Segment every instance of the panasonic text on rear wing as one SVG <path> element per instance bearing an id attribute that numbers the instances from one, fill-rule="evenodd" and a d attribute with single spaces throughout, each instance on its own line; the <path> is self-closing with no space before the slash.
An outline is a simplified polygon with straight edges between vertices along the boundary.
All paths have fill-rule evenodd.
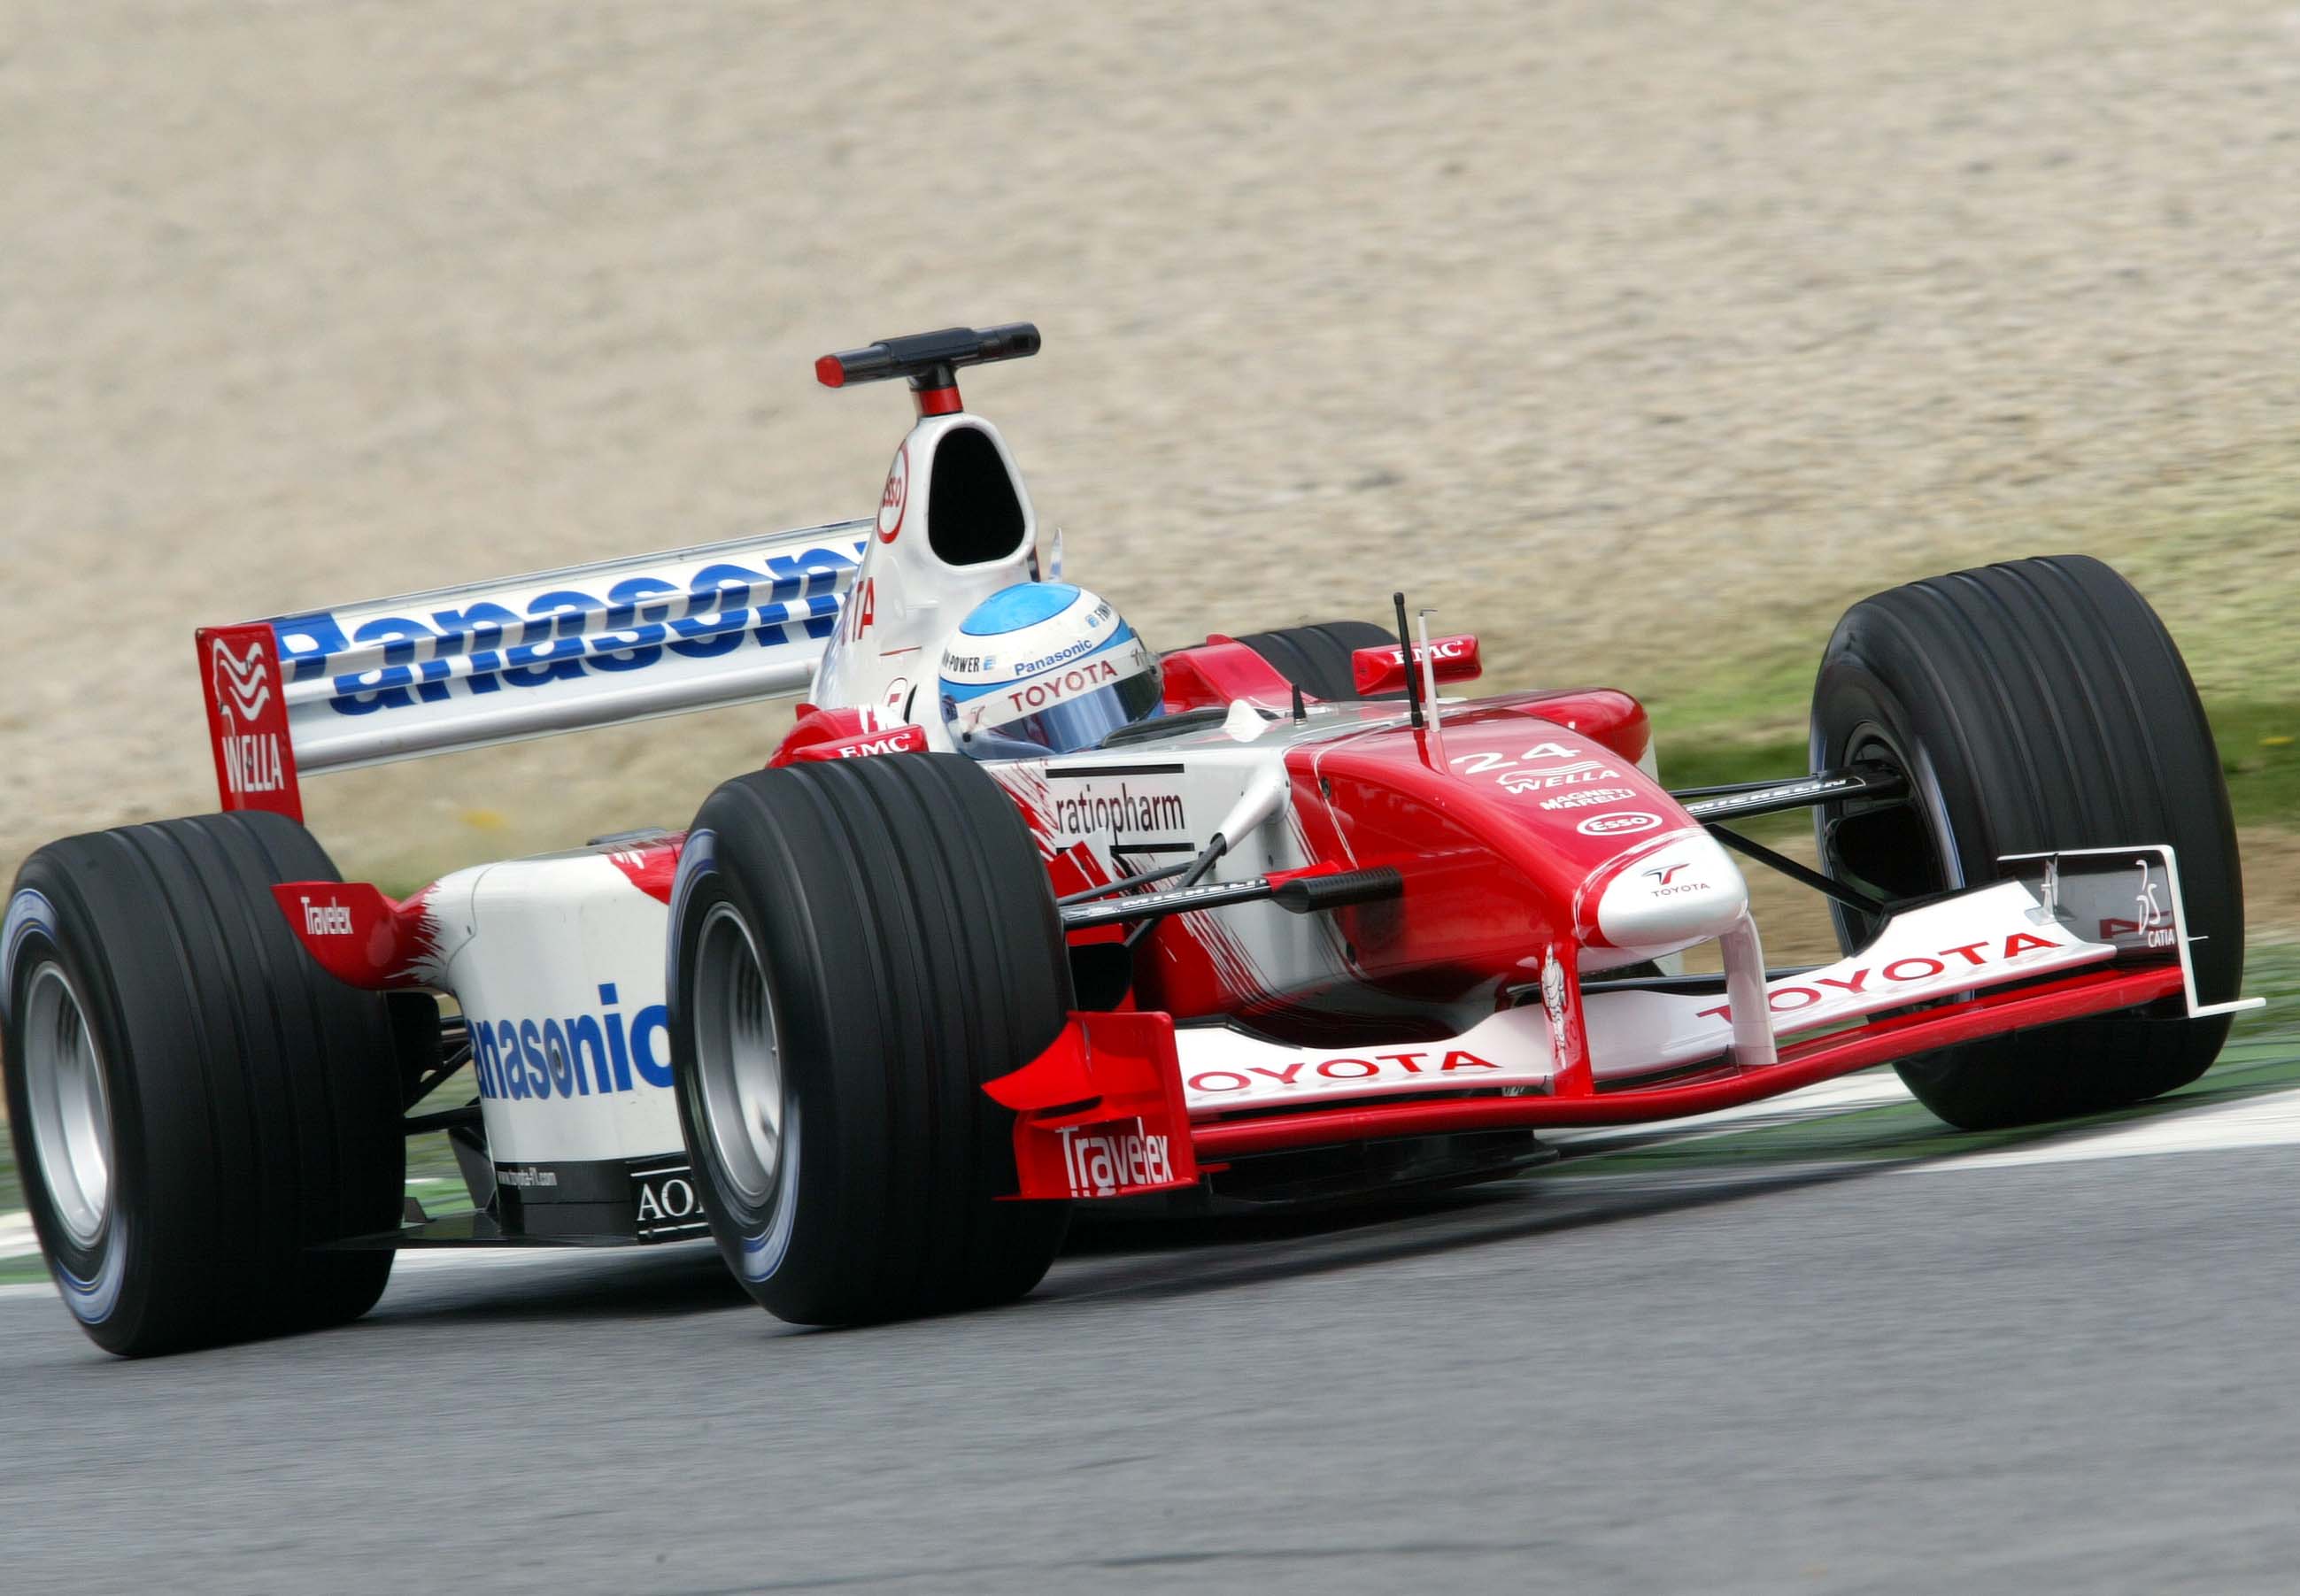
<path id="1" fill-rule="evenodd" d="M 314 774 L 804 692 L 833 632 L 872 522 L 850 520 L 199 630 L 197 646 L 222 807 L 270 809 L 301 818 L 298 774 Z"/>

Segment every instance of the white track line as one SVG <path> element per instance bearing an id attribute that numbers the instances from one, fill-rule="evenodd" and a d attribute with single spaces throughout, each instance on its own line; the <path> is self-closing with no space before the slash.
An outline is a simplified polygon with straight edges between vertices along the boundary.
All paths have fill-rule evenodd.
<path id="1" fill-rule="evenodd" d="M 1955 1156 L 1906 1166 L 1906 1173 L 1949 1172 L 2172 1153 L 2198 1152 L 2300 1143 L 2300 1090 L 2292 1090 L 2162 1116 L 2042 1145 L 2008 1148 Z"/>
<path id="2" fill-rule="evenodd" d="M 396 1253 L 393 1271 L 394 1280 L 454 1270 L 503 1269 L 515 1270 L 554 1264 L 580 1268 L 588 1261 L 596 1265 L 602 1255 L 629 1259 L 631 1249 L 542 1248 L 406 1249 Z M 0 1284 L 0 1301 L 55 1295 L 53 1283 L 46 1281 Z M 29 1251 L 37 1253 L 37 1243 Z"/>
<path id="3" fill-rule="evenodd" d="M 461 1267 L 528 1267 L 579 1263 L 588 1257 L 595 1262 L 602 1256 L 629 1258 L 636 1248 L 598 1248 L 565 1246 L 506 1246 L 503 1247 L 403 1248 L 397 1252 L 394 1267 L 395 1276 L 406 1272 L 422 1273 Z"/>

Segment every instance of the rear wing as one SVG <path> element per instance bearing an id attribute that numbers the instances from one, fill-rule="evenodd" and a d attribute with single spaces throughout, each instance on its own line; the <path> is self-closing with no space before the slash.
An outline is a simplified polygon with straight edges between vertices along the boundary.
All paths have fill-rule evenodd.
<path id="1" fill-rule="evenodd" d="M 299 777 L 804 692 L 829 640 L 874 522 L 856 520 L 198 630 L 196 640 L 222 809 L 267 809 L 301 819 Z"/>

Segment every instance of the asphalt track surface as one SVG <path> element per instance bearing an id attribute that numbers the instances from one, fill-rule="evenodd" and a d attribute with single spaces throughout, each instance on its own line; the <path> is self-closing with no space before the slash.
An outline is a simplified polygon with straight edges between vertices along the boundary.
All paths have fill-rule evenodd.
<path id="1" fill-rule="evenodd" d="M 857 1332 L 794 1333 L 748 1305 L 706 1248 L 454 1259 L 405 1267 L 369 1320 L 324 1335 L 131 1365 L 95 1353 L 42 1286 L 0 1293 L 0 1585 L 21 1591 L 2289 1591 L 2300 1559 L 2293 1347 L 2300 1342 L 2291 1186 L 2300 1151 L 2300 1093 L 2288 1090 L 1957 1157 L 1846 1157 L 1879 1108 L 1754 1157 L 1616 1154 L 1430 1204 L 1350 1218 L 1103 1230 L 1071 1252 L 1030 1301 L 1000 1312 Z"/>

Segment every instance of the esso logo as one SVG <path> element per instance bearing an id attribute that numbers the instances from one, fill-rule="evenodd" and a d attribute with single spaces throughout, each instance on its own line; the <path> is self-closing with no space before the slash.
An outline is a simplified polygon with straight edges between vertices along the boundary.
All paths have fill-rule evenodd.
<path id="1" fill-rule="evenodd" d="M 883 491 L 877 523 L 879 538 L 882 542 L 891 544 L 898 535 L 904 519 L 907 491 L 907 445 L 900 448 L 888 473 Z"/>
<path id="2" fill-rule="evenodd" d="M 1580 835 L 1595 836 L 1638 833 L 1659 827 L 1662 822 L 1657 815 L 1643 811 L 1629 811 L 1622 813 L 1591 817 L 1580 822 L 1576 828 Z"/>

